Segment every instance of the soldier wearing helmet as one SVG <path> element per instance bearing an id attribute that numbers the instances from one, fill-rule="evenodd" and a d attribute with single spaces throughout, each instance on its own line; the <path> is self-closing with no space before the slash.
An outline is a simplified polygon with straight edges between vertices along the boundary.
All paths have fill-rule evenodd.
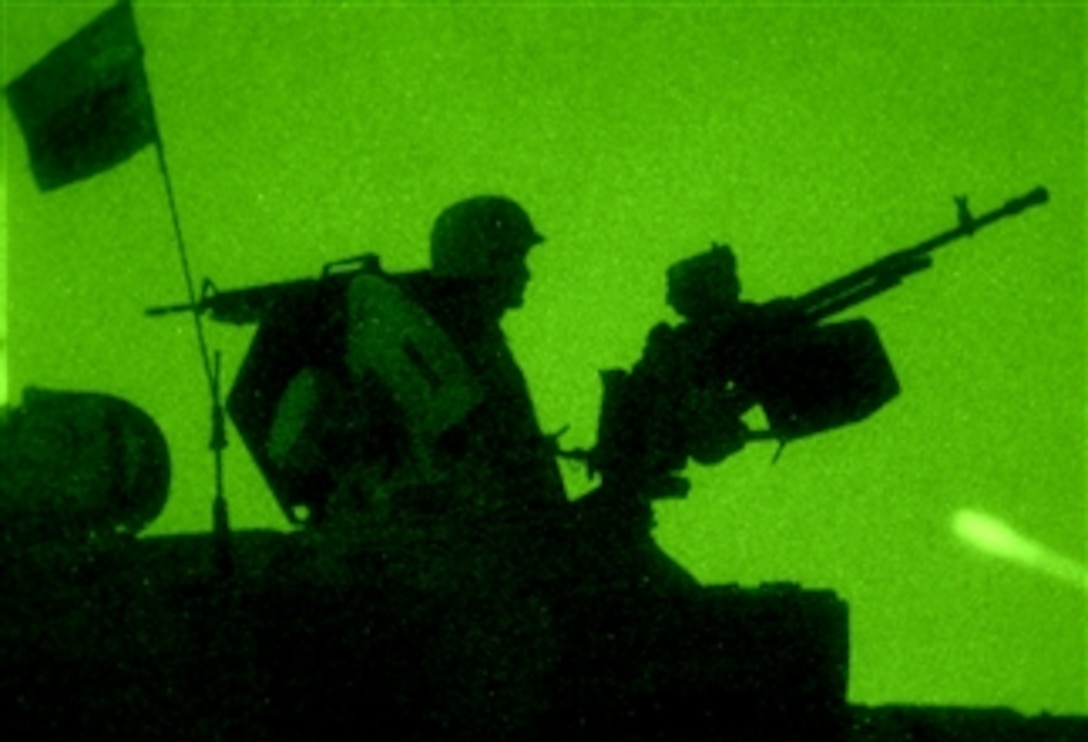
<path id="1" fill-rule="evenodd" d="M 348 292 L 349 322 L 361 329 L 348 337 L 347 357 L 353 375 L 365 388 L 393 399 L 397 412 L 376 439 L 389 448 L 378 452 L 379 470 L 364 462 L 363 491 L 342 490 L 333 498 L 329 521 L 335 521 L 340 497 L 354 501 L 363 524 L 375 513 L 406 539 L 382 555 L 385 570 L 409 596 L 403 607 L 399 590 L 389 597 L 395 613 L 415 615 L 408 630 L 422 649 L 425 676 L 438 679 L 440 689 L 424 713 L 435 737 L 478 738 L 527 738 L 541 722 L 555 655 L 554 636 L 542 597 L 526 587 L 532 567 L 544 562 L 532 544 L 542 541 L 536 520 L 566 506 L 566 497 L 552 447 L 540 429 L 525 379 L 506 342 L 499 322 L 507 311 L 522 306 L 530 275 L 526 264 L 530 249 L 543 241 L 524 210 L 508 197 L 482 196 L 460 201 L 439 213 L 430 235 L 430 271 L 378 279 L 359 279 Z M 396 337 L 384 343 L 391 323 L 399 325 Z M 401 352 L 374 356 L 376 345 Z M 389 294 L 390 280 L 405 302 Z"/>
<path id="2" fill-rule="evenodd" d="M 311 291 L 283 297 L 264 317 L 229 400 L 231 414 L 289 518 L 315 526 L 321 521 L 382 517 L 393 511 L 490 509 L 534 501 L 556 503 L 565 499 L 553 454 L 538 425 L 524 379 L 507 346 L 500 324 L 503 314 L 522 305 L 530 275 L 526 264 L 530 248 L 544 241 L 521 206 L 504 196 L 478 196 L 454 203 L 439 214 L 430 233 L 431 270 L 387 275 L 374 257 L 344 280 L 322 280 Z"/>
<path id="3" fill-rule="evenodd" d="M 371 479 L 370 487 L 384 491 L 378 497 L 395 509 L 516 509 L 528 502 L 558 503 L 565 500 L 554 456 L 538 426 L 526 383 L 505 341 L 499 322 L 507 311 L 522 306 L 530 275 L 526 262 L 531 248 L 543 241 L 524 210 L 508 197 L 480 196 L 457 202 L 440 213 L 432 227 L 430 243 L 431 271 L 401 276 L 358 278 L 348 292 L 349 333 L 346 352 L 351 376 L 371 393 L 387 393 L 399 410 L 399 420 L 378 437 L 392 448 L 383 455 L 382 482 Z"/>

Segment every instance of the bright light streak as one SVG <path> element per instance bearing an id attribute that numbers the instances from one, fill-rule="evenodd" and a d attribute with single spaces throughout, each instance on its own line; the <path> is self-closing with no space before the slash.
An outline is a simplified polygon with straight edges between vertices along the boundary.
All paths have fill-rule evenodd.
<path id="1" fill-rule="evenodd" d="M 1008 525 L 990 515 L 977 511 L 967 509 L 959 511 L 953 516 L 952 529 L 960 539 L 977 549 L 993 556 L 1000 557 L 1076 585 L 1088 592 L 1088 568 L 1067 557 L 1062 556 L 1038 542 L 1027 538 Z"/>
<path id="2" fill-rule="evenodd" d="M 1042 548 L 1037 544 L 1029 541 L 1004 523 L 984 513 L 970 510 L 962 510 L 956 513 L 953 522 L 953 529 L 961 539 L 985 552 L 1012 560 L 1027 563 L 1036 563 L 1041 556 Z"/>

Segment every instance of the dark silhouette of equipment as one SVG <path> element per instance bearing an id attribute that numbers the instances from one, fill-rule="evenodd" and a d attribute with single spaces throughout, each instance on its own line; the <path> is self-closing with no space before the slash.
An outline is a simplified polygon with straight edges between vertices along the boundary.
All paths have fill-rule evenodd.
<path id="1" fill-rule="evenodd" d="M 48 549 L 37 543 L 10 557 L 0 576 L 0 648 L 6 661 L 0 679 L 0 705 L 7 739 L 37 739 L 45 729 L 65 738 L 106 738 L 120 730 L 133 740 L 274 740 L 308 738 L 325 729 L 342 729 L 378 740 L 442 739 L 423 735 L 418 719 L 429 687 L 413 663 L 419 636 L 397 634 L 398 621 L 378 610 L 380 585 L 353 595 L 311 569 L 316 554 L 302 533 L 236 532 L 236 577 L 224 584 L 207 558 L 210 535 L 182 535 Z M 832 592 L 776 583 L 762 586 L 711 585 L 684 601 L 632 602 L 628 593 L 587 597 L 575 607 L 586 620 L 584 635 L 571 638 L 549 699 L 551 707 L 540 740 L 826 740 L 830 742 L 896 742 L 922 740 L 1049 742 L 1086 739 L 1088 720 L 1082 716 L 1020 713 L 1010 708 L 941 707 L 909 705 L 862 706 L 848 702 L 849 656 L 848 605 Z M 657 630 L 655 643 L 637 641 L 648 626 Z"/>
<path id="2" fill-rule="evenodd" d="M 286 517 L 295 524 L 320 519 L 325 500 L 334 483 L 329 471 L 301 471 L 278 462 L 270 449 L 280 405 L 289 391 L 326 392 L 340 385 L 341 379 L 330 380 L 327 373 L 314 373 L 314 369 L 343 368 L 346 293 L 352 281 L 362 275 L 385 276 L 377 255 L 366 254 L 326 263 L 317 277 L 219 292 L 212 281 L 205 279 L 201 298 L 196 304 L 186 303 L 148 308 L 146 315 L 155 317 L 184 312 L 206 313 L 215 321 L 239 326 L 257 324 L 257 332 L 227 398 L 226 410 Z M 298 430 L 299 438 L 313 433 Z M 327 421 L 310 421 L 313 426 Z"/>
<path id="3" fill-rule="evenodd" d="M 764 410 L 772 436 L 782 443 L 865 420 L 899 394 L 899 384 L 874 325 L 867 320 L 855 320 L 783 334 L 761 350 L 763 356 L 744 371 L 743 382 L 747 384 Z"/>
<path id="4" fill-rule="evenodd" d="M 162 512 L 168 497 L 170 465 L 167 443 L 160 428 L 146 412 L 126 400 L 102 393 L 49 390 L 30 386 L 24 391 L 23 405 L 8 413 L 0 428 L 0 527 L 6 540 L 14 542 L 75 541 L 137 533 Z"/>
<path id="5" fill-rule="evenodd" d="M 639 469 L 646 442 L 666 445 L 654 463 L 668 473 L 688 456 L 714 463 L 754 438 L 793 440 L 866 418 L 893 398 L 899 387 L 874 327 L 864 320 L 821 324 L 929 265 L 930 250 L 1047 199 L 1040 189 L 976 220 L 959 199 L 960 227 L 797 298 L 756 307 L 738 302 L 739 282 L 717 296 L 711 281 L 704 296 L 673 296 L 685 323 L 655 328 L 643 358 L 631 371 L 607 370 L 598 449 L 585 456 L 604 474 L 603 498 L 527 513 L 523 522 L 481 520 L 463 540 L 424 526 L 392 540 L 379 528 L 345 546 L 327 529 L 232 534 L 232 580 L 207 555 L 215 534 L 146 538 L 86 538 L 118 529 L 135 533 L 165 502 L 168 474 L 165 443 L 151 420 L 127 403 L 100 395 L 33 396 L 0 426 L 0 503 L 4 525 L 64 523 L 41 539 L 0 540 L 0 657 L 0 713 L 11 738 L 104 737 L 122 730 L 132 739 L 263 740 L 306 738 L 324 727 L 395 740 L 454 738 L 424 721 L 448 675 L 433 670 L 461 663 L 505 688 L 510 705 L 481 718 L 479 739 L 521 739 L 503 725 L 519 703 L 542 709 L 533 739 L 598 740 L 828 740 L 854 742 L 912 739 L 1072 740 L 1085 738 L 1086 719 L 1046 715 L 1028 718 L 1011 710 L 849 705 L 849 608 L 835 593 L 789 584 L 696 586 L 678 591 L 615 566 L 613 559 L 642 563 L 648 536 L 615 527 L 627 470 Z M 208 283 L 202 300 L 150 312 L 205 311 L 222 322 L 261 323 L 227 407 L 289 518 L 297 506 L 320 507 L 323 482 L 294 444 L 326 441 L 321 428 L 340 422 L 295 413 L 332 386 L 344 353 L 345 293 L 357 277 L 413 298 L 413 275 L 387 276 L 372 256 L 328 266 L 318 279 L 218 293 Z M 537 588 L 510 581 L 516 612 L 480 612 L 481 592 L 446 588 L 444 602 L 424 620 L 405 620 L 434 596 L 423 582 L 409 587 L 392 578 L 388 565 L 425 542 L 423 560 L 448 549 L 494 591 L 497 572 L 474 569 L 473 550 L 490 539 L 512 543 L 518 552 L 534 555 L 535 579 L 568 588 L 544 602 L 522 599 Z M 430 665 L 424 647 L 431 633 L 483 632 L 482 649 L 497 627 L 480 616 L 522 624 L 525 646 L 500 645 L 541 661 L 546 673 L 518 678 L 533 662 L 490 664 L 468 650 Z M 426 352 L 427 326 L 382 335 L 406 370 L 439 356 Z M 728 421 L 754 403 L 765 408 L 770 430 L 749 434 Z M 377 291 L 389 300 L 384 318 L 412 318 L 393 292 Z M 724 249 L 689 265 L 730 267 Z M 449 382 L 450 375 L 417 369 L 423 380 Z M 434 570 L 434 582 L 448 582 L 444 569 Z M 686 427 L 679 436 L 661 421 Z M 565 567 L 550 556 L 568 554 Z"/>
<path id="6" fill-rule="evenodd" d="M 774 440 L 785 443 L 864 420 L 890 402 L 901 389 L 875 326 L 865 318 L 826 324 L 826 320 L 900 285 L 904 279 L 930 267 L 934 250 L 1048 200 L 1048 191 L 1040 187 L 980 217 L 970 214 L 965 196 L 956 198 L 958 225 L 911 248 L 903 249 L 804 294 L 759 305 L 740 303 L 734 260 L 728 247 L 714 244 L 710 251 L 670 266 L 670 302 L 685 319 L 677 328 L 659 324 L 651 333 L 643 357 L 630 372 L 615 368 L 602 373 L 604 389 L 596 448 L 572 454 L 588 461 L 591 474 L 600 473 L 604 481 L 619 479 L 629 484 L 636 461 L 649 468 L 638 475 L 644 480 L 668 480 L 645 490 L 653 496 L 686 495 L 686 483 L 668 475 L 681 468 L 687 457 L 714 464 L 748 441 Z M 662 435 L 662 428 L 691 426 L 680 410 L 690 407 L 687 395 L 701 392 L 707 400 L 694 416 L 738 417 L 757 404 L 766 415 L 768 430 L 736 432 L 734 441 L 703 442 L 681 432 Z M 655 395 L 667 400 L 654 406 Z"/>

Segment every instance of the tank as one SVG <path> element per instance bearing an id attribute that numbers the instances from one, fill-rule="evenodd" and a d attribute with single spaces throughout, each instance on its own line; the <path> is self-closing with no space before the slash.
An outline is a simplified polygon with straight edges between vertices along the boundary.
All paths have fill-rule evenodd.
<path id="1" fill-rule="evenodd" d="M 56 734 L 77 738 L 244 740 L 320 738 L 331 729 L 351 730 L 344 738 L 443 739 L 439 698 L 450 690 L 449 662 L 462 663 L 461 679 L 475 672 L 470 652 L 438 665 L 424 654 L 439 623 L 470 628 L 479 611 L 437 589 L 395 587 L 375 565 L 387 550 L 347 554 L 307 533 L 239 532 L 231 535 L 232 575 L 218 572 L 211 535 L 39 543 L 4 555 L 0 650 L 4 658 L 0 706 L 10 740 Z M 848 607 L 836 594 L 787 583 L 747 587 L 714 584 L 672 599 L 614 585 L 579 591 L 562 616 L 541 620 L 521 611 L 513 636 L 527 637 L 516 649 L 541 675 L 505 685 L 504 708 L 529 707 L 533 733 L 510 727 L 502 708 L 472 736 L 483 739 L 811 739 L 869 742 L 918 738 L 949 740 L 1083 740 L 1088 720 L 1056 717 L 1027 718 L 1008 709 L 860 708 L 847 703 L 849 644 Z M 489 658 L 485 665 L 507 671 L 519 664 Z M 404 619 L 423 603 L 435 605 L 426 615 Z"/>
<path id="2" fill-rule="evenodd" d="M 673 572 L 656 550 L 648 524 L 628 518 L 626 528 L 602 529 L 609 505 L 498 515 L 474 522 L 441 517 L 365 518 L 336 527 L 141 538 L 139 528 L 159 501 L 164 450 L 131 442 L 158 440 L 141 416 L 140 431 L 123 450 L 156 452 L 140 465 L 140 456 L 115 457 L 97 473 L 98 483 L 146 482 L 130 508 L 88 508 L 66 528 L 38 530 L 29 538 L 18 515 L 19 503 L 9 497 L 0 549 L 0 712 L 7 739 L 57 738 L 154 740 L 411 739 L 726 740 L 1071 740 L 1088 738 L 1088 719 L 1023 716 L 1007 709 L 864 707 L 849 704 L 849 607 L 836 593 L 795 584 L 699 585 Z M 26 511 L 35 513 L 34 492 L 22 489 Z M 159 477 L 123 477 L 147 467 Z"/>

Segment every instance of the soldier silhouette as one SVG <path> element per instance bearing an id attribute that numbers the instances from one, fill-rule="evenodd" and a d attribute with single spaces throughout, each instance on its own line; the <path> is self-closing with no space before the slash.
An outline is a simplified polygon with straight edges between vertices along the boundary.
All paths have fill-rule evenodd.
<path id="1" fill-rule="evenodd" d="M 431 271 L 404 277 L 395 284 L 369 275 L 355 280 L 348 293 L 349 326 L 346 357 L 352 380 L 369 391 L 382 386 L 399 415 L 399 431 L 387 431 L 384 440 L 395 443 L 376 472 L 371 466 L 362 476 L 367 486 L 336 493 L 331 508 L 353 511 L 375 504 L 411 512 L 477 513 L 487 510 L 494 518 L 536 505 L 558 505 L 566 501 L 553 450 L 539 427 L 525 380 L 506 343 L 500 323 L 506 312 L 521 307 L 530 277 L 527 262 L 529 251 L 543 241 L 524 210 L 509 198 L 486 196 L 461 201 L 440 213 L 431 233 Z M 359 494 L 372 500 L 360 503 Z"/>
<path id="2" fill-rule="evenodd" d="M 507 197 L 483 196 L 453 204 L 436 219 L 431 236 L 432 270 L 396 275 L 366 270 L 348 282 L 328 282 L 314 291 L 277 303 L 261 324 L 228 405 L 250 449 L 281 501 L 307 505 L 310 523 L 380 522 L 384 518 L 515 510 L 528 504 L 560 504 L 566 500 L 551 446 L 539 428 L 524 378 L 511 354 L 499 325 L 505 312 L 521 306 L 529 277 L 526 262 L 530 249 L 543 241 L 523 209 Z"/>
<path id="3" fill-rule="evenodd" d="M 360 614 L 379 610 L 378 630 L 349 629 L 316 653 L 346 657 L 361 643 L 386 656 L 384 676 L 411 687 L 382 691 L 399 699 L 429 699 L 414 716 L 433 738 L 528 738 L 546 718 L 567 643 L 593 640 L 595 599 L 604 594 L 663 592 L 694 587 L 696 582 L 658 548 L 651 537 L 649 503 L 606 487 L 571 505 L 557 468 L 555 443 L 540 430 L 524 377 L 507 346 L 500 323 L 506 312 L 521 307 L 530 277 L 526 259 L 543 240 L 523 208 L 507 197 L 481 196 L 456 203 L 437 216 L 430 238 L 431 270 L 395 276 L 368 270 L 322 296 L 284 301 L 264 322 L 231 399 L 231 415 L 265 434 L 247 442 L 283 485 L 308 494 L 315 513 L 306 534 L 314 559 L 289 566 L 284 585 L 298 579 L 314 587 L 309 616 L 326 610 Z M 413 648 L 412 658 L 387 651 L 391 647 Z M 358 706 L 352 699 L 340 699 L 340 708 Z M 422 673 L 413 686 L 408 666 Z"/>

